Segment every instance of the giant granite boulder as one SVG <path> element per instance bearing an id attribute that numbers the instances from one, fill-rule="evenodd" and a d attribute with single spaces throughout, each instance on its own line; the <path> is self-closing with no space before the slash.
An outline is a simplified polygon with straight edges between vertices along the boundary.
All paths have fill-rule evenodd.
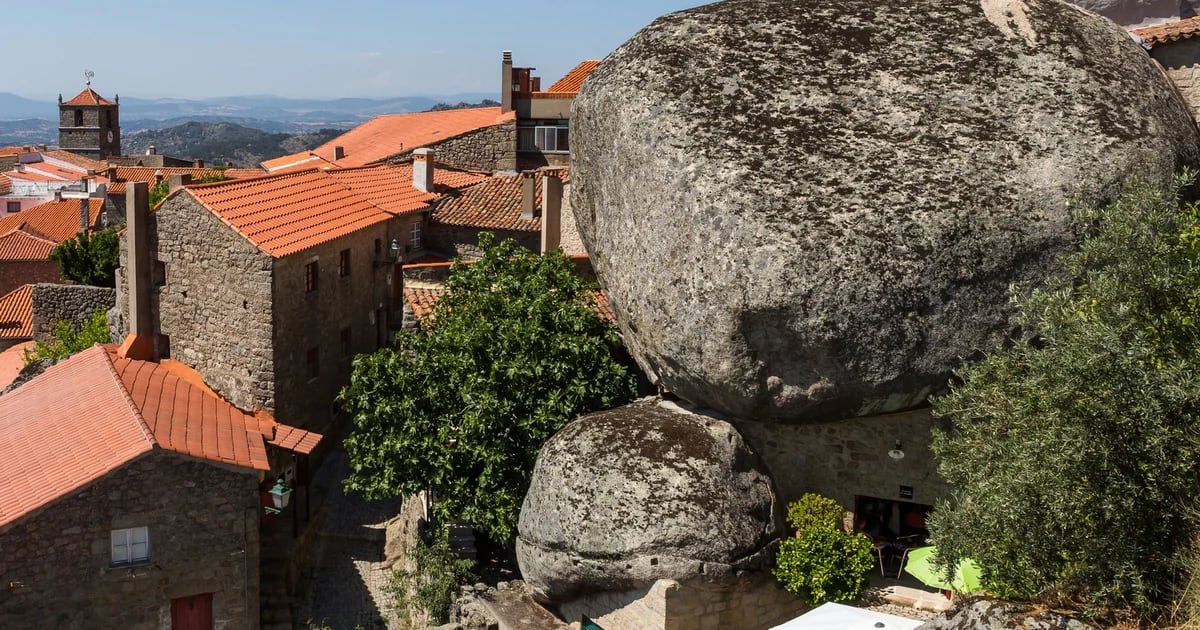
<path id="1" fill-rule="evenodd" d="M 781 533 L 781 514 L 773 486 L 762 462 L 729 423 L 645 400 L 628 406 L 584 416 L 567 425 L 542 447 L 521 512 L 516 551 L 523 577 L 538 600 L 560 603 L 582 593 L 646 588 L 659 579 L 729 583 L 743 570 L 765 568 L 773 557 L 774 546 Z"/>
<path id="2" fill-rule="evenodd" d="M 1197 132 L 1183 103 L 1152 60 L 1116 24 L 1057 0 L 920 0 L 891 3 L 862 0 L 728 0 L 661 17 L 611 54 L 584 84 L 572 117 L 572 205 L 579 229 L 633 356 L 668 389 L 690 401 L 739 417 L 804 422 L 888 412 L 920 405 L 964 358 L 994 348 L 1010 330 L 1009 284 L 1044 279 L 1074 240 L 1067 201 L 1105 199 L 1133 174 L 1161 178 L 1200 157 Z"/>

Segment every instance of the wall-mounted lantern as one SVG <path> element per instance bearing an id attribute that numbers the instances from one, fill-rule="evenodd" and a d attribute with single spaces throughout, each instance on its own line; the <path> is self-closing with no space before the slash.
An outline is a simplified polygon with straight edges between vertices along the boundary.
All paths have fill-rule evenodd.
<path id="1" fill-rule="evenodd" d="M 279 514 L 288 505 L 293 489 L 285 483 L 284 477 L 282 475 L 278 478 L 276 483 L 268 492 L 271 496 L 274 507 L 268 506 L 264 506 L 264 510 L 272 514 Z"/>
<path id="2" fill-rule="evenodd" d="M 900 440 L 897 440 L 893 449 L 888 452 L 888 456 L 892 459 L 898 461 L 904 458 L 905 454 L 902 448 L 902 444 Z"/>

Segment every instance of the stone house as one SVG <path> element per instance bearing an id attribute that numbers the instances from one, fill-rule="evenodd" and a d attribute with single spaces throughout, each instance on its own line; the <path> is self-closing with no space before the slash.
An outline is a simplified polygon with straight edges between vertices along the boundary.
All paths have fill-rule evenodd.
<path id="1" fill-rule="evenodd" d="M 1143 47 L 1147 48 L 1152 58 L 1159 62 L 1188 105 L 1195 120 L 1200 112 L 1200 36 L 1200 16 L 1133 30 L 1131 34 L 1142 41 Z"/>
<path id="2" fill-rule="evenodd" d="M 145 249 L 148 302 L 140 329 L 131 311 L 121 316 L 159 356 L 171 356 L 198 370 L 217 392 L 241 408 L 265 410 L 302 427 L 325 427 L 333 420 L 335 395 L 348 380 L 353 355 L 373 351 L 388 342 L 392 326 L 399 327 L 402 302 L 400 267 L 403 259 L 423 254 L 425 217 L 433 200 L 483 179 L 482 175 L 432 168 L 426 150 L 419 150 L 414 165 L 384 165 L 328 171 L 314 169 L 258 178 L 184 187 L 172 192 L 146 220 L 145 243 L 127 233 L 118 278 L 118 292 L 129 291 L 133 260 L 128 251 Z M 131 221 L 139 213 L 127 210 Z"/>
<path id="3" fill-rule="evenodd" d="M 58 192 L 53 201 L 40 204 L 25 211 L 0 218 L 0 295 L 6 294 L 22 285 L 41 282 L 60 282 L 59 266 L 49 259 L 50 252 L 59 244 L 86 230 L 90 232 L 102 228 L 105 202 L 102 197 L 65 198 Z"/>
<path id="4" fill-rule="evenodd" d="M 568 166 L 570 154 L 569 127 L 572 104 L 583 82 L 599 64 L 599 60 L 585 60 L 544 91 L 540 87 L 540 78 L 532 75 L 534 67 L 513 67 L 512 52 L 505 51 L 502 58 L 501 105 L 502 112 L 515 111 L 517 116 L 517 168 L 530 169 L 546 166 Z"/>
<path id="5" fill-rule="evenodd" d="M 0 617 L 8 627 L 103 628 L 153 628 L 166 627 L 259 628 L 260 524 L 264 491 L 284 469 L 270 463 L 312 450 L 321 437 L 276 423 L 268 416 L 247 414 L 216 395 L 196 372 L 175 361 L 142 361 L 111 345 L 93 347 L 63 361 L 0 398 L 0 475 L 5 481 L 0 519 Z"/>

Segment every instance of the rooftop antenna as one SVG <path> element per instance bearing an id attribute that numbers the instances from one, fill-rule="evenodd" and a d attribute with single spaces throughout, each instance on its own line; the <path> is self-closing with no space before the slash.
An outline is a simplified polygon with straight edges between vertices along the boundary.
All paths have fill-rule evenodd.
<path id="1" fill-rule="evenodd" d="M 85 69 L 84 74 L 86 78 L 86 85 L 90 88 L 91 83 L 94 76 L 94 72 L 90 70 Z"/>

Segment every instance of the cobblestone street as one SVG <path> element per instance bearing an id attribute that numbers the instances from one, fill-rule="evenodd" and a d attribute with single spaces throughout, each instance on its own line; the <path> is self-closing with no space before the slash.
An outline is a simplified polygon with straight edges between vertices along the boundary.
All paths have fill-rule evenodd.
<path id="1" fill-rule="evenodd" d="M 311 566 L 306 570 L 302 591 L 294 605 L 294 617 L 297 627 L 328 626 L 334 630 L 375 629 L 388 628 L 390 614 L 387 608 L 386 585 L 392 571 L 383 568 L 386 522 L 397 513 L 401 505 L 401 498 L 370 502 L 353 495 L 347 496 L 342 489 L 342 481 L 349 471 L 347 454 L 338 446 L 328 457 L 314 480 L 314 493 L 320 493 L 323 499 L 319 509 L 326 512 Z"/>

